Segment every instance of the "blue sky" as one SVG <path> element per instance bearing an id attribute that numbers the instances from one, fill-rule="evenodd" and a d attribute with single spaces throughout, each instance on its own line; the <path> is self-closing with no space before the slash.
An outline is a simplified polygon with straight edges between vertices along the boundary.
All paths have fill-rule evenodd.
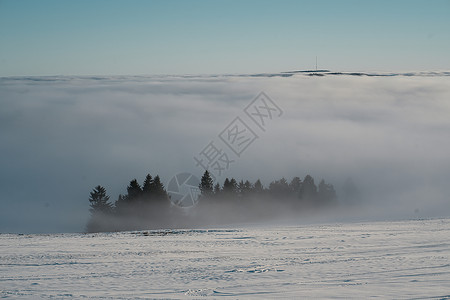
<path id="1" fill-rule="evenodd" d="M 43 1 L 0 0 L 0 76 L 41 75 L 101 75 L 246 73 L 273 72 L 314 68 L 316 55 L 319 61 L 319 67 L 339 71 L 389 71 L 450 70 L 450 1 L 249 1 L 76 1 Z"/>

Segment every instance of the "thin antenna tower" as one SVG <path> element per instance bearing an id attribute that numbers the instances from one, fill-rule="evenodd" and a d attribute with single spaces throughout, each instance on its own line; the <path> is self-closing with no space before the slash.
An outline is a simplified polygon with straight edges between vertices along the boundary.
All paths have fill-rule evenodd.
<path id="1" fill-rule="evenodd" d="M 316 57 L 316 61 L 315 68 L 317 72 L 317 55 Z"/>

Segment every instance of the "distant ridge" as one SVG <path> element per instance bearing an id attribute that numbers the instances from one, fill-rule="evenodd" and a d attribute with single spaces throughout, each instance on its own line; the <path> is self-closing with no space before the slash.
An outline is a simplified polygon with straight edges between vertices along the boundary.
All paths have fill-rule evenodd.
<path id="1" fill-rule="evenodd" d="M 415 76 L 422 77 L 435 77 L 450 76 L 450 71 L 441 71 L 437 72 L 431 71 L 409 72 L 403 73 L 383 73 L 361 72 L 334 72 L 324 69 L 319 70 L 300 70 L 288 71 L 277 73 L 263 73 L 259 74 L 237 75 L 233 76 L 251 77 L 290 77 L 295 75 L 312 76 L 356 76 L 379 77 L 394 77 L 398 76 L 409 77 Z M 227 75 L 232 76 L 234 75 Z"/>
<path id="2" fill-rule="evenodd" d="M 20 81 L 45 82 L 66 81 L 78 80 L 109 81 L 125 81 L 131 79 L 141 81 L 145 81 L 149 79 L 164 78 L 168 79 L 173 78 L 184 78 L 188 79 L 203 78 L 246 77 L 281 77 L 304 76 L 317 76 L 321 77 L 326 76 L 340 76 L 393 77 L 445 77 L 450 76 L 450 71 L 425 71 L 398 73 L 393 73 L 389 72 L 385 73 L 367 72 L 334 72 L 324 69 L 319 70 L 301 70 L 287 71 L 275 73 L 234 74 L 206 74 L 164 75 L 100 75 L 96 76 L 88 75 L 81 75 L 31 76 L 10 76 L 0 77 L 0 84 L 9 82 Z"/>
<path id="3" fill-rule="evenodd" d="M 425 76 L 429 77 L 434 76 L 450 76 L 450 71 L 436 72 L 431 71 L 425 72 L 418 72 L 396 73 L 379 73 L 357 72 L 332 72 L 329 70 L 299 70 L 297 71 L 293 71 L 281 72 L 281 74 L 293 74 L 291 75 L 302 73 L 309 76 L 316 76 L 335 75 L 358 76 L 381 77 L 405 76 Z"/>
<path id="4" fill-rule="evenodd" d="M 283 73 L 319 73 L 330 72 L 330 70 L 322 69 L 320 70 L 298 70 L 294 71 L 280 72 Z"/>

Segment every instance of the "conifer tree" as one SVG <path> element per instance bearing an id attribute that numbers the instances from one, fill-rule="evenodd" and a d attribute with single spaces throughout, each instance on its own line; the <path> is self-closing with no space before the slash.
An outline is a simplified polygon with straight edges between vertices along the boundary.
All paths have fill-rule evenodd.
<path id="1" fill-rule="evenodd" d="M 255 183 L 253 187 L 253 191 L 257 194 L 262 194 L 264 192 L 264 188 L 259 178 Z"/>
<path id="2" fill-rule="evenodd" d="M 142 193 L 145 201 L 149 201 L 151 197 L 151 188 L 154 181 L 153 180 L 152 176 L 149 174 L 147 174 L 142 187 Z"/>
<path id="3" fill-rule="evenodd" d="M 312 201 L 316 199 L 317 193 L 317 186 L 315 185 L 313 177 L 309 175 L 306 175 L 301 186 L 299 193 L 299 197 L 304 200 L 307 200 Z"/>
<path id="4" fill-rule="evenodd" d="M 222 191 L 219 183 L 216 183 L 214 187 L 214 196 L 215 198 L 219 197 Z"/>
<path id="5" fill-rule="evenodd" d="M 91 214 L 102 213 L 110 213 L 112 210 L 112 205 L 109 201 L 110 197 L 106 194 L 106 189 L 98 184 L 93 190 L 90 194 L 89 200 L 90 204 L 90 210 Z"/>
<path id="6" fill-rule="evenodd" d="M 156 175 L 152 182 L 150 184 L 149 191 L 152 202 L 157 203 L 161 203 L 167 200 L 168 200 L 168 196 L 163 184 L 161 182 L 159 175 Z"/>
<path id="7" fill-rule="evenodd" d="M 269 191 L 272 196 L 278 199 L 285 199 L 289 196 L 290 192 L 290 190 L 289 185 L 287 181 L 284 177 L 279 180 L 274 181 L 270 183 L 269 187 Z"/>
<path id="8" fill-rule="evenodd" d="M 127 194 L 128 192 L 127 199 L 128 201 L 133 202 L 139 200 L 142 194 L 142 190 L 139 184 L 136 179 L 132 179 L 134 180 L 131 180 L 129 185 L 127 188 Z"/>
<path id="9" fill-rule="evenodd" d="M 201 192 L 201 197 L 204 198 L 210 198 L 213 196 L 214 192 L 213 180 L 208 171 L 206 170 L 203 175 L 201 179 L 201 183 L 199 184 L 199 188 Z"/>
<path id="10" fill-rule="evenodd" d="M 229 199 L 233 198 L 236 196 L 238 187 L 237 188 L 237 183 L 235 179 L 233 178 L 230 179 L 226 178 L 224 182 L 222 192 L 223 190 L 223 195 Z"/>
<path id="11" fill-rule="evenodd" d="M 291 192 L 294 195 L 298 195 L 299 191 L 300 191 L 301 185 L 302 183 L 300 178 L 298 177 L 294 177 L 291 181 L 289 185 Z"/>
<path id="12" fill-rule="evenodd" d="M 326 182 L 322 179 L 318 187 L 318 198 L 321 204 L 325 205 L 328 204 L 332 203 L 336 198 L 336 193 L 334 189 L 333 185 L 325 183 Z"/>
<path id="13" fill-rule="evenodd" d="M 231 178 L 230 183 L 231 191 L 233 194 L 234 195 L 238 194 L 237 193 L 237 181 L 233 178 Z"/>
<path id="14" fill-rule="evenodd" d="M 88 223 L 86 228 L 88 232 L 94 232 L 105 231 L 109 230 L 110 226 L 108 222 L 112 212 L 112 206 L 109 201 L 109 197 L 106 193 L 106 189 L 98 184 L 93 190 L 90 194 L 89 200 L 90 206 L 91 217 Z"/>

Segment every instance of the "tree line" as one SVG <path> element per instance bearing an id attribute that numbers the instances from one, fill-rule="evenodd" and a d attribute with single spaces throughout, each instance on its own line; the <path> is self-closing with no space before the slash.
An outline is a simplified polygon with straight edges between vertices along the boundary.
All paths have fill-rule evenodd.
<path id="1" fill-rule="evenodd" d="M 316 185 L 313 176 L 307 175 L 302 179 L 295 177 L 289 181 L 283 178 L 271 182 L 266 188 L 259 179 L 253 183 L 248 180 L 237 180 L 233 178 L 226 178 L 222 184 L 214 182 L 209 172 L 205 170 L 199 185 L 200 194 L 198 204 L 186 214 L 186 210 L 172 204 L 169 196 L 158 174 L 154 178 L 148 173 L 142 185 L 135 179 L 131 180 L 126 189 L 127 194 L 120 194 L 113 204 L 105 188 L 99 185 L 92 190 L 89 198 L 91 215 L 86 228 L 88 232 L 111 231 L 183 227 L 190 226 L 204 226 L 237 222 L 259 221 L 274 218 L 288 212 L 292 214 L 329 207 L 335 205 L 337 196 L 334 186 L 322 180 Z"/>

